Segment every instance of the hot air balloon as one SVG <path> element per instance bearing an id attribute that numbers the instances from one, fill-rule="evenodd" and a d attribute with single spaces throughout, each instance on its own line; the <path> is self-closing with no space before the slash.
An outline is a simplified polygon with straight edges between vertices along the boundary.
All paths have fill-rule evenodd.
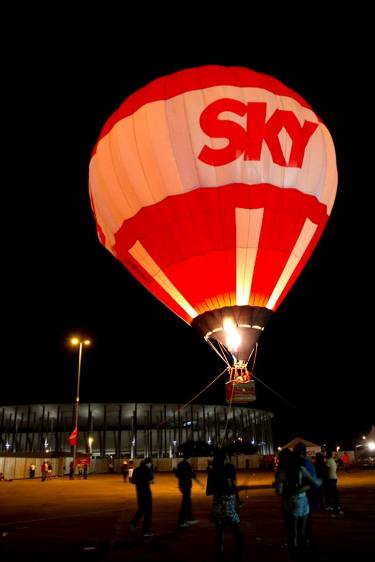
<path id="1" fill-rule="evenodd" d="M 273 77 L 240 67 L 205 66 L 180 71 L 153 81 L 127 98 L 104 126 L 92 154 L 89 177 L 90 196 L 100 241 L 149 291 L 182 319 L 196 328 L 228 365 L 227 400 L 245 402 L 255 399 L 254 384 L 247 365 L 260 336 L 273 312 L 278 308 L 309 258 L 324 229 L 333 206 L 337 185 L 337 174 L 334 145 L 326 127 L 303 98 Z"/>

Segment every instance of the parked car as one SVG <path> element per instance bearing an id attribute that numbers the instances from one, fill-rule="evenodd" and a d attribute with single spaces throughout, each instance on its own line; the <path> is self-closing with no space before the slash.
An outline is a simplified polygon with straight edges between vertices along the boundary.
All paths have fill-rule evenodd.
<path id="1" fill-rule="evenodd" d="M 362 469 L 373 468 L 375 468 L 375 454 L 373 455 L 363 455 L 358 458 L 357 461 L 358 466 Z"/>

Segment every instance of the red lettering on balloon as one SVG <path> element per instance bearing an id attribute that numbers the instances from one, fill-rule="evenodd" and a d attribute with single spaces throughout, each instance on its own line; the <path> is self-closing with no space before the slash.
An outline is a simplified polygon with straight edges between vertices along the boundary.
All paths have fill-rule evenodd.
<path id="1" fill-rule="evenodd" d="M 209 165 L 218 166 L 227 164 L 237 159 L 244 154 L 244 160 L 260 161 L 263 142 L 267 145 L 274 163 L 284 167 L 302 167 L 306 147 L 318 124 L 306 120 L 302 126 L 293 111 L 277 109 L 266 122 L 266 102 L 250 102 L 246 104 L 234 99 L 224 98 L 214 102 L 204 109 L 200 118 L 200 124 L 203 132 L 212 138 L 223 138 L 228 140 L 227 146 L 220 148 L 215 148 L 205 145 L 197 158 Z M 291 140 L 291 148 L 289 157 L 287 161 L 280 142 L 279 135 L 282 129 L 286 130 Z M 246 115 L 246 130 L 239 124 L 230 120 L 220 119 L 220 115 L 224 112 L 231 112 L 242 117 Z"/>

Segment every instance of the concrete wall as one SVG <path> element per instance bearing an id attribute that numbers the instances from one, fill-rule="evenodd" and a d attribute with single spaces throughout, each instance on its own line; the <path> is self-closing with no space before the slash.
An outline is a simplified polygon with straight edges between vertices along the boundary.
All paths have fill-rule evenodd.
<path id="1" fill-rule="evenodd" d="M 72 457 L 49 458 L 41 457 L 8 457 L 0 457 L 0 471 L 6 480 L 29 478 L 29 468 L 31 463 L 36 465 L 35 479 L 41 477 L 41 464 L 45 461 L 52 463 L 52 477 L 68 475 L 70 461 L 72 461 Z M 232 462 L 236 465 L 238 469 L 254 469 L 259 468 L 260 458 L 258 455 L 241 455 L 232 457 Z M 159 472 L 164 472 L 173 470 L 181 460 L 181 458 L 162 458 L 158 459 L 153 459 L 155 469 Z M 108 458 L 92 458 L 88 473 L 104 474 L 109 472 L 108 467 Z M 197 471 L 205 471 L 207 468 L 209 457 L 193 457 L 191 460 L 192 468 Z M 113 459 L 115 473 L 120 473 L 122 459 Z M 134 459 L 134 464 L 136 468 L 141 463 L 142 459 Z"/>
<path id="2" fill-rule="evenodd" d="M 46 459 L 52 466 L 52 476 L 62 476 L 65 464 L 67 468 L 71 459 L 63 458 L 53 458 L 25 457 L 0 457 L 0 473 L 3 473 L 5 479 L 9 480 L 25 478 L 29 478 L 29 470 L 30 464 L 35 464 L 36 468 L 35 475 L 36 478 L 41 477 L 41 465 Z"/>

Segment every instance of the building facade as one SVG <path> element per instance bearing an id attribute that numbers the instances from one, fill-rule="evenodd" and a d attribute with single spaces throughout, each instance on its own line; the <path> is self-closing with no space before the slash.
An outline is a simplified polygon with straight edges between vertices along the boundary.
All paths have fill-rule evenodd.
<path id="1" fill-rule="evenodd" d="M 113 455 L 118 458 L 125 455 L 133 458 L 147 456 L 158 458 L 174 457 L 179 445 L 187 441 L 204 441 L 210 444 L 226 444 L 238 440 L 245 440 L 256 446 L 259 454 L 273 454 L 271 419 L 274 415 L 270 412 L 247 406 L 200 405 L 195 404 L 182 408 L 178 404 L 133 403 L 88 403 L 79 405 L 78 440 L 78 450 L 100 456 Z M 40 405 L 5 406 L 0 407 L 0 451 L 12 453 L 53 453 L 62 454 L 70 452 L 69 436 L 74 428 L 75 406 L 71 404 L 44 404 Z"/>

